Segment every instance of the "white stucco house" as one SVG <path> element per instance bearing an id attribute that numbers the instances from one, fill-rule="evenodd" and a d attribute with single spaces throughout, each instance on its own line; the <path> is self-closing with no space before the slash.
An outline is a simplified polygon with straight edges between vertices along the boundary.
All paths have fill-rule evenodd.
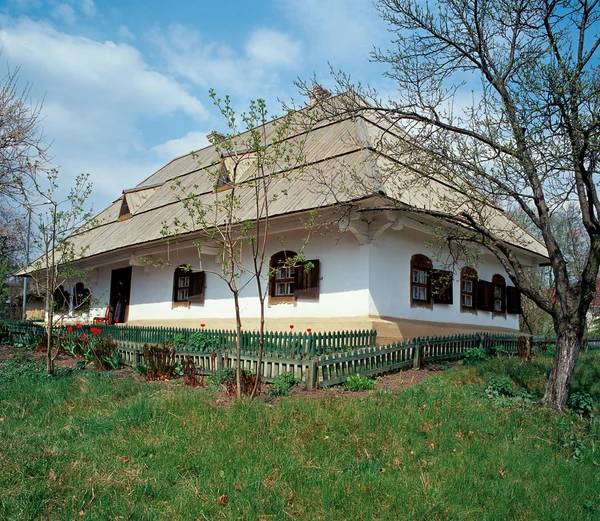
<path id="1" fill-rule="evenodd" d="M 410 210 L 442 204 L 446 187 L 431 182 L 408 190 L 398 190 L 391 175 L 383 175 L 392 160 L 377 152 L 373 143 L 385 133 L 378 115 L 361 112 L 341 117 L 320 119 L 308 129 L 300 126 L 282 138 L 302 144 L 302 164 L 287 170 L 278 197 L 271 201 L 266 253 L 272 268 L 271 276 L 262 274 L 269 293 L 265 322 L 269 330 L 328 330 L 377 328 L 380 337 L 395 338 L 485 330 L 514 331 L 519 329 L 520 296 L 497 260 L 484 250 L 479 250 L 476 262 L 449 263 L 449 251 L 434 245 L 440 223 Z M 94 227 L 73 237 L 74 242 L 86 250 L 77 262 L 88 270 L 88 277 L 77 289 L 63 288 L 72 307 L 75 295 L 88 290 L 101 301 L 86 316 L 103 316 L 108 305 L 114 310 L 113 319 L 133 325 L 169 325 L 216 328 L 234 328 L 233 298 L 226 284 L 216 275 L 223 267 L 222 254 L 205 233 L 183 233 L 165 243 L 164 225 L 188 218 L 177 186 L 192 190 L 209 204 L 214 198 L 225 197 L 233 175 L 241 204 L 240 222 L 253 217 L 253 183 L 259 175 L 251 165 L 253 158 L 243 147 L 230 150 L 216 139 L 214 145 L 175 159 L 133 187 L 125 187 L 120 198 L 98 215 Z M 547 260 L 545 247 L 513 222 L 499 208 L 486 206 L 501 238 L 510 244 L 524 266 L 537 266 Z M 259 311 L 256 285 L 248 274 L 240 278 L 243 327 L 254 330 L 258 325 Z M 301 251 L 314 268 L 304 271 L 303 266 L 281 267 L 280 260 Z M 277 134 L 270 123 L 262 129 L 267 152 Z M 324 225 L 308 235 L 306 223 L 313 217 Z M 311 105 L 298 113 L 306 114 L 318 109 Z M 387 124 L 385 139 L 395 139 Z M 249 264 L 249 247 L 241 254 Z"/>

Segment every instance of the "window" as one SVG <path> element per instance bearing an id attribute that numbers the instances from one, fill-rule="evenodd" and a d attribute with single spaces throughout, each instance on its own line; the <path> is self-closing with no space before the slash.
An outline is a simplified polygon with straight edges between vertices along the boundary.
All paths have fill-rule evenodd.
<path id="1" fill-rule="evenodd" d="M 419 306 L 428 306 L 431 302 L 431 282 L 430 277 L 432 269 L 432 264 L 430 259 L 423 255 L 418 254 L 411 257 L 411 304 Z"/>
<path id="2" fill-rule="evenodd" d="M 303 263 L 293 265 L 289 265 L 288 259 L 292 259 L 296 257 L 297 253 L 288 251 L 281 251 L 272 256 L 270 262 L 269 295 L 271 303 L 282 302 L 289 302 L 294 301 L 298 298 L 319 298 L 320 265 L 319 260 L 309 260 Z"/>
<path id="3" fill-rule="evenodd" d="M 215 187 L 215 191 L 219 191 L 224 190 L 230 187 L 231 179 L 227 166 L 224 159 L 222 159 L 220 164 L 219 173 Z"/>
<path id="4" fill-rule="evenodd" d="M 192 302 L 204 302 L 204 287 L 205 273 L 202 271 L 196 272 L 192 272 L 190 268 L 186 266 L 181 266 L 175 269 L 173 287 L 173 303 L 176 305 L 188 305 Z"/>
<path id="5" fill-rule="evenodd" d="M 506 287 L 505 280 L 503 276 L 497 274 L 492 277 L 493 293 L 493 313 L 505 313 L 506 309 L 505 299 Z"/>
<path id="6" fill-rule="evenodd" d="M 119 222 L 126 220 L 132 217 L 131 211 L 130 211 L 127 199 L 126 194 L 123 194 L 123 198 L 119 214 L 118 221 Z"/>
<path id="7" fill-rule="evenodd" d="M 464 267 L 461 271 L 461 311 L 475 311 L 477 308 L 477 295 L 476 291 L 477 287 L 477 271 L 470 267 Z"/>
<path id="8" fill-rule="evenodd" d="M 87 312 L 90 308 L 91 293 L 89 289 L 84 287 L 84 285 L 82 282 L 78 282 L 75 286 L 74 291 L 74 309 L 77 311 Z"/>
<path id="9" fill-rule="evenodd" d="M 295 267 L 284 267 L 280 268 L 277 268 L 275 274 L 275 296 L 287 296 L 294 295 L 295 271 Z"/>
<path id="10" fill-rule="evenodd" d="M 437 304 L 453 304 L 453 275 L 451 271 L 445 270 L 436 270 L 431 271 L 431 283 L 433 302 Z"/>
<path id="11" fill-rule="evenodd" d="M 521 300 L 521 293 L 516 287 L 510 286 L 506 286 L 506 301 L 507 313 L 512 314 L 518 314 L 522 313 Z"/>
<path id="12" fill-rule="evenodd" d="M 61 285 L 55 290 L 53 299 L 54 301 L 54 309 L 55 311 L 64 313 L 69 311 L 70 299 L 70 293 L 64 289 L 62 285 Z"/>

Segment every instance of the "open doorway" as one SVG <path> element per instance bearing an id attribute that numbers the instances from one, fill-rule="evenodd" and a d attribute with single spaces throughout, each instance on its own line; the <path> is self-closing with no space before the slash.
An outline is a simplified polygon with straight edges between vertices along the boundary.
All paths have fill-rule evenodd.
<path id="1" fill-rule="evenodd" d="M 111 278 L 110 301 L 110 305 L 114 311 L 113 312 L 113 321 L 119 323 L 123 323 L 127 322 L 128 318 L 132 271 L 132 267 L 128 267 L 112 270 Z"/>

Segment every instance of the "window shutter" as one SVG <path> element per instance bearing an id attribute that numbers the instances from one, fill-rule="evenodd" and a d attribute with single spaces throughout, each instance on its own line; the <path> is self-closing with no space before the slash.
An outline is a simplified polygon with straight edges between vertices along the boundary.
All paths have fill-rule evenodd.
<path id="1" fill-rule="evenodd" d="M 453 304 L 453 277 L 452 272 L 445 270 L 433 270 L 431 273 L 431 285 L 433 302 L 441 304 Z"/>
<path id="2" fill-rule="evenodd" d="M 188 298 L 189 302 L 200 302 L 200 303 L 204 301 L 204 290 L 205 272 L 201 270 L 200 272 L 190 273 L 190 284 Z"/>
<path id="3" fill-rule="evenodd" d="M 306 261 L 314 266 L 310 269 L 306 269 L 305 265 L 300 265 L 295 267 L 295 276 L 294 295 L 299 298 L 319 298 L 320 265 L 319 259 Z"/>
<path id="4" fill-rule="evenodd" d="M 521 302 L 521 292 L 515 287 L 511 286 L 507 286 L 506 290 L 507 312 L 511 314 L 518 314 L 522 313 Z"/>
<path id="5" fill-rule="evenodd" d="M 177 292 L 178 288 L 177 285 L 178 281 L 178 277 L 180 273 L 180 269 L 176 268 L 174 272 L 173 281 L 173 288 L 172 301 L 174 304 L 177 300 Z"/>
<path id="6" fill-rule="evenodd" d="M 483 280 L 479 280 L 478 285 L 477 305 L 478 309 L 485 311 L 493 311 L 493 288 L 494 286 L 491 282 Z"/>

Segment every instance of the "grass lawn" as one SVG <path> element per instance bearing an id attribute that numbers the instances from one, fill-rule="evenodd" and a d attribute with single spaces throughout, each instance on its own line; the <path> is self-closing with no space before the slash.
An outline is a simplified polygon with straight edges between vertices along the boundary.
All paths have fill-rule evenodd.
<path id="1" fill-rule="evenodd" d="M 325 393 L 322 399 L 289 397 L 274 401 L 218 403 L 216 391 L 189 389 L 179 385 L 142 383 L 89 370 L 48 378 L 37 362 L 22 363 L 4 362 L 0 368 L 0 519 L 72 520 L 76 519 L 245 520 L 389 520 L 393 519 L 518 520 L 559 520 L 600 519 L 600 423 L 525 405 L 507 405 L 486 396 L 482 383 L 493 374 L 509 375 L 516 384 L 540 393 L 551 359 L 541 357 L 528 364 L 517 359 L 495 359 L 470 368 L 457 365 L 402 392 L 374 391 L 359 398 L 338 397 L 335 392 Z M 582 355 L 573 387 L 590 392 L 600 402 L 600 355 Z"/>

